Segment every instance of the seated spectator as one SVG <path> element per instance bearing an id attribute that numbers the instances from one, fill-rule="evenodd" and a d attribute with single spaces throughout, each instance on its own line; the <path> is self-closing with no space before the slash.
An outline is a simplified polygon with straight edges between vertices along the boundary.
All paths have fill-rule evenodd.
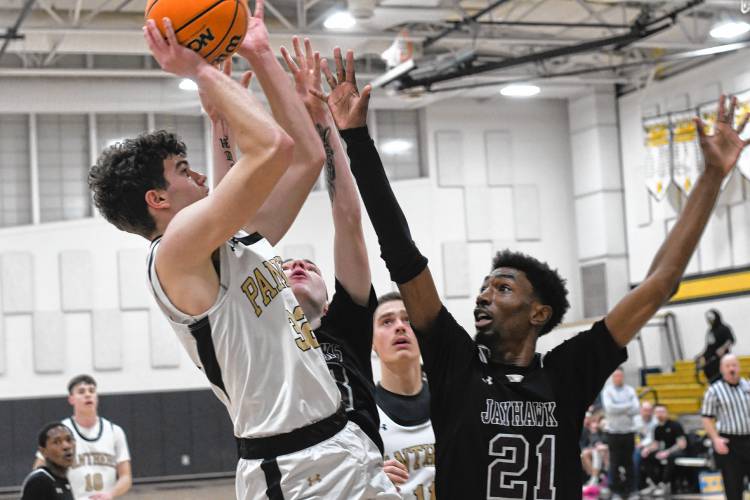
<path id="1" fill-rule="evenodd" d="M 663 405 L 657 404 L 654 409 L 654 414 L 658 423 L 654 430 L 654 439 L 652 443 L 643 449 L 642 454 L 646 479 L 649 483 L 648 487 L 641 491 L 642 496 L 650 495 L 656 497 L 669 495 L 671 491 L 671 483 L 675 467 L 675 459 L 683 455 L 687 445 L 686 435 L 682 427 L 677 421 L 670 419 L 667 408 Z"/>
<path id="2" fill-rule="evenodd" d="M 587 485 L 599 484 L 601 478 L 601 474 L 608 469 L 609 458 L 608 451 L 608 447 L 606 443 L 606 436 L 600 426 L 601 420 L 601 416 L 592 416 L 589 420 L 586 435 L 586 442 L 582 444 L 582 450 L 581 457 L 584 470 L 590 477 Z"/>
<path id="3" fill-rule="evenodd" d="M 657 425 L 657 421 L 653 416 L 653 405 L 647 401 L 642 401 L 640 409 L 640 414 L 634 417 L 636 428 L 636 444 L 633 456 L 634 468 L 634 481 L 636 490 L 640 490 L 646 487 L 641 469 L 644 455 L 644 450 L 650 446 L 654 438 L 654 430 Z"/>

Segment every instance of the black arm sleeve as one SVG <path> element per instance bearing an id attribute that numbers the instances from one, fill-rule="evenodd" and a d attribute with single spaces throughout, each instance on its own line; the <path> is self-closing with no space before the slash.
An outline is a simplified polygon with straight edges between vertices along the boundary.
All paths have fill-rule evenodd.
<path id="1" fill-rule="evenodd" d="M 390 273 L 391 279 L 398 284 L 406 283 L 423 271 L 427 265 L 427 260 L 418 250 L 411 236 L 407 221 L 391 188 L 377 150 L 366 127 L 341 130 L 341 136 L 345 140 L 353 174 L 366 209 L 377 235 L 381 250 L 381 255 Z"/>

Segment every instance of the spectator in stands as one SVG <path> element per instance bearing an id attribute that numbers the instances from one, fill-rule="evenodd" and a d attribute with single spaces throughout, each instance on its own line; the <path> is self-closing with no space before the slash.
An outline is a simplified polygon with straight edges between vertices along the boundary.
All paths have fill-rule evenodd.
<path id="1" fill-rule="evenodd" d="M 582 445 L 582 450 L 581 457 L 584 470 L 590 477 L 587 486 L 600 483 L 600 474 L 604 471 L 608 469 L 609 457 L 609 452 L 606 440 L 606 436 L 600 426 L 602 417 L 601 415 L 590 416 L 587 427 L 586 440 Z"/>
<path id="2" fill-rule="evenodd" d="M 642 401 L 640 409 L 640 414 L 635 416 L 636 439 L 635 450 L 633 454 L 634 478 L 634 482 L 635 490 L 641 490 L 646 486 L 643 481 L 641 469 L 644 456 L 648 454 L 645 449 L 649 447 L 654 439 L 654 430 L 657 426 L 657 422 L 653 415 L 653 405 L 647 401 Z"/>
<path id="3" fill-rule="evenodd" d="M 721 378 L 710 386 L 705 395 L 702 410 L 704 428 L 712 442 L 715 453 L 716 462 L 722 472 L 725 494 L 728 500 L 738 500 L 742 499 L 743 478 L 750 479 L 750 381 L 740 377 L 740 365 L 737 357 L 731 354 L 727 354 L 722 357 L 720 365 Z"/>
<path id="4" fill-rule="evenodd" d="M 654 414 L 658 423 L 654 430 L 654 440 L 650 445 L 644 448 L 642 454 L 649 486 L 640 492 L 642 496 L 650 495 L 655 497 L 669 495 L 671 491 L 671 483 L 675 466 L 675 459 L 684 455 L 684 451 L 687 446 L 687 441 L 685 433 L 680 423 L 670 418 L 668 410 L 665 405 L 657 404 L 654 408 Z"/>
<path id="5" fill-rule="evenodd" d="M 624 384 L 624 371 L 618 367 L 612 375 L 612 384 L 606 387 L 602 392 L 602 401 L 608 423 L 607 443 L 609 447 L 610 461 L 609 477 L 610 481 L 610 487 L 616 499 L 619 495 L 626 496 L 631 495 L 633 483 L 633 459 L 635 436 L 635 423 L 633 417 L 639 413 L 639 400 L 633 387 Z"/>
<path id="6" fill-rule="evenodd" d="M 696 367 L 702 369 L 709 383 L 715 382 L 721 378 L 719 367 L 720 360 L 725 354 L 729 353 L 731 348 L 735 341 L 731 328 L 722 321 L 720 313 L 715 309 L 711 309 L 706 312 L 706 319 L 710 327 L 706 335 L 706 346 L 704 351 L 696 360 Z"/>

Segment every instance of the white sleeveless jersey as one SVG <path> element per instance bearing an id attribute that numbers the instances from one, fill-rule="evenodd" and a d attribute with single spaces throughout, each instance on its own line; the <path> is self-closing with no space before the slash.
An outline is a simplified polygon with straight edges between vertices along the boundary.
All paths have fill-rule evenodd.
<path id="1" fill-rule="evenodd" d="M 380 432 L 384 445 L 384 460 L 396 459 L 408 467 L 409 480 L 404 484 L 399 486 L 403 499 L 409 499 L 426 500 L 435 499 L 434 481 L 435 473 L 435 438 L 430 420 L 415 426 L 402 426 L 393 421 L 379 406 L 378 411 L 380 419 Z"/>
<path id="2" fill-rule="evenodd" d="M 317 341 L 285 277 L 281 258 L 275 255 L 273 247 L 258 235 L 244 236 L 240 234 L 219 248 L 220 270 L 220 290 L 215 304 L 202 316 L 191 316 L 181 312 L 171 303 L 160 285 L 154 263 L 160 240 L 153 241 L 148 261 L 148 272 L 153 293 L 191 359 L 206 375 L 213 391 L 226 407 L 233 423 L 235 436 L 245 438 L 269 436 L 288 432 L 321 420 L 336 412 L 340 403 L 340 393 L 328 370 Z"/>
<path id="3" fill-rule="evenodd" d="M 124 432 L 120 427 L 105 419 L 100 417 L 97 424 L 92 428 L 83 428 L 75 424 L 70 417 L 61 422 L 71 430 L 76 442 L 75 460 L 67 475 L 72 488 L 73 494 L 76 499 L 88 499 L 90 495 L 102 492 L 111 492 L 117 482 L 117 464 L 131 459 Z"/>

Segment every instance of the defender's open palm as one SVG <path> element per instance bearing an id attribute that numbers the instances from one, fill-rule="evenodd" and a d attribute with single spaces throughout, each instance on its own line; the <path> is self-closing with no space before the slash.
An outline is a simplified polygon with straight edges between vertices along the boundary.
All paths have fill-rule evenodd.
<path id="1" fill-rule="evenodd" d="M 296 61 L 291 56 L 287 49 L 282 46 L 280 50 L 288 68 L 293 75 L 296 90 L 311 115 L 321 112 L 325 109 L 325 104 L 318 98 L 313 95 L 313 90 L 322 93 L 321 74 L 321 60 L 319 52 L 314 52 L 309 39 L 304 38 L 304 55 L 302 51 L 299 38 L 295 36 L 292 40 Z"/>
<path id="2" fill-rule="evenodd" d="M 340 130 L 363 127 L 366 123 L 370 94 L 372 89 L 370 85 L 364 86 L 361 95 L 357 87 L 354 65 L 354 55 L 352 50 L 347 51 L 345 66 L 341 54 L 341 50 L 337 47 L 334 51 L 334 56 L 336 67 L 336 77 L 333 76 L 326 60 L 322 59 L 322 70 L 331 89 L 331 93 L 327 96 L 318 91 L 310 91 L 319 98 L 327 103 L 332 114 L 337 127 Z"/>
<path id="3" fill-rule="evenodd" d="M 195 78 L 201 68 L 209 66 L 207 62 L 196 53 L 178 43 L 170 18 L 164 18 L 163 23 L 166 34 L 166 40 L 162 35 L 153 20 L 148 20 L 144 28 L 144 35 L 147 43 L 153 55 L 163 70 L 178 76 L 189 78 Z"/>
<path id="4" fill-rule="evenodd" d="M 705 161 L 706 171 L 714 170 L 723 176 L 727 175 L 736 164 L 744 148 L 750 144 L 750 140 L 745 141 L 741 139 L 740 135 L 748 121 L 750 114 L 746 114 L 741 124 L 735 129 L 734 124 L 734 119 L 737 100 L 735 96 L 731 98 L 729 109 L 725 109 L 726 98 L 723 94 L 719 100 L 718 115 L 714 130 L 714 134 L 710 136 L 706 135 L 703 122 L 699 118 L 695 118 L 700 140 L 700 144 Z"/>
<path id="5" fill-rule="evenodd" d="M 248 25 L 245 37 L 238 50 L 239 54 L 248 59 L 255 53 L 270 50 L 269 34 L 266 26 L 264 22 L 264 0 L 256 0 L 255 11 L 248 16 Z"/>

